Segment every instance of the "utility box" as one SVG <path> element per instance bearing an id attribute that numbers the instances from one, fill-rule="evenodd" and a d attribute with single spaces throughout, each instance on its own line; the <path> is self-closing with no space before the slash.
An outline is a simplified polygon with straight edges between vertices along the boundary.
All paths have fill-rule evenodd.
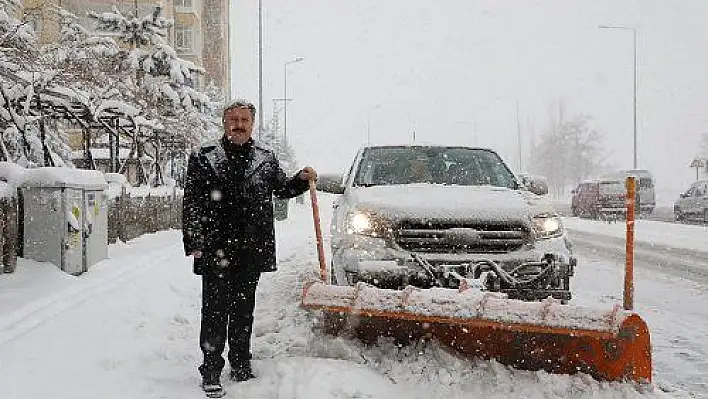
<path id="1" fill-rule="evenodd" d="M 274 216 L 275 220 L 279 221 L 286 220 L 288 216 L 289 199 L 274 198 L 273 200 L 274 212 Z"/>
<path id="2" fill-rule="evenodd" d="M 24 257 L 43 262 L 51 262 L 67 273 L 78 275 L 88 270 L 90 266 L 107 257 L 107 184 L 103 174 L 97 171 L 49 167 L 28 170 L 22 188 L 24 200 Z"/>

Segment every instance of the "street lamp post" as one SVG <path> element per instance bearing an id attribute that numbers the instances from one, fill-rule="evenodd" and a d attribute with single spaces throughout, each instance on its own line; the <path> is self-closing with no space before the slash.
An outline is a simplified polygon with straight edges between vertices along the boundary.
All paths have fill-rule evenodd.
<path id="1" fill-rule="evenodd" d="M 519 172 L 523 172 L 522 138 L 521 131 L 519 111 L 519 103 L 518 98 L 515 102 L 515 110 L 517 133 L 517 138 L 518 160 L 518 168 Z"/>
<path id="2" fill-rule="evenodd" d="M 614 26 L 600 25 L 599 29 L 614 29 L 627 31 L 631 31 L 633 35 L 633 55 L 634 59 L 633 74 L 633 168 L 637 170 L 637 82 L 638 78 L 637 69 L 637 29 L 633 27 L 619 26 Z"/>
<path id="3" fill-rule="evenodd" d="M 259 42 L 258 59 L 258 76 L 259 94 L 258 96 L 259 100 L 258 113 L 259 117 L 258 128 L 258 139 L 260 139 L 264 128 L 263 121 L 264 110 L 263 107 L 263 33 L 262 0 L 258 0 L 258 29 L 259 37 L 258 44 Z"/>
<path id="4" fill-rule="evenodd" d="M 287 67 L 292 64 L 304 61 L 304 57 L 298 57 L 294 59 L 285 63 L 284 66 L 284 97 L 283 95 L 284 107 L 283 109 L 284 113 L 283 127 L 284 135 L 284 142 L 287 143 L 287 107 L 288 103 L 287 88 Z"/>

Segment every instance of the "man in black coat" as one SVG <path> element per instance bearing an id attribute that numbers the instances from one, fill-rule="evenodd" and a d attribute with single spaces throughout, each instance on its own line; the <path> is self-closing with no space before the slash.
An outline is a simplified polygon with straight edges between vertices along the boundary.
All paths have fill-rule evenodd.
<path id="1" fill-rule="evenodd" d="M 220 140 L 203 145 L 199 150 L 191 154 L 188 165 L 183 208 L 183 240 L 185 253 L 194 257 L 194 273 L 202 276 L 202 313 L 200 345 L 205 359 L 199 369 L 203 379 L 202 386 L 209 396 L 216 397 L 225 394 L 219 380 L 225 362 L 222 355 L 227 338 L 229 345 L 228 359 L 231 367 L 231 380 L 243 381 L 254 377 L 250 363 L 250 344 L 256 288 L 261 273 L 276 271 L 276 261 L 272 197 L 291 198 L 304 193 L 308 188 L 308 181 L 316 179 L 316 172 L 308 166 L 288 180 L 272 152 L 258 146 L 251 138 L 256 110 L 254 105 L 244 101 L 236 101 L 227 106 L 223 113 L 224 135 Z"/>

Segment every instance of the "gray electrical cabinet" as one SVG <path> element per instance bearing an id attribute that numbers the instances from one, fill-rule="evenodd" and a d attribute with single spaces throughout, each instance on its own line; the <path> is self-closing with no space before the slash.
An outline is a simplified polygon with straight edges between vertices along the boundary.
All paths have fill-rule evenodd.
<path id="1" fill-rule="evenodd" d="M 22 187 L 24 203 L 24 257 L 38 261 L 51 262 L 67 273 L 78 275 L 88 270 L 90 266 L 107 257 L 107 184 L 102 173 L 97 171 L 63 168 L 47 168 L 29 169 Z"/>

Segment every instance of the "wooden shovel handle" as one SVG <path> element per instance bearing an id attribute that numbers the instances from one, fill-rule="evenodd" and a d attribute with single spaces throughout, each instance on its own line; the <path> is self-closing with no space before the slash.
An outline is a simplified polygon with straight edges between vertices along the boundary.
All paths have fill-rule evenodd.
<path id="1" fill-rule="evenodd" d="M 320 219 L 319 209 L 316 190 L 316 180 L 309 180 L 309 186 L 310 196 L 312 208 L 314 225 L 317 243 L 320 271 L 320 277 L 323 282 L 327 283 L 327 270 L 324 251 Z"/>

